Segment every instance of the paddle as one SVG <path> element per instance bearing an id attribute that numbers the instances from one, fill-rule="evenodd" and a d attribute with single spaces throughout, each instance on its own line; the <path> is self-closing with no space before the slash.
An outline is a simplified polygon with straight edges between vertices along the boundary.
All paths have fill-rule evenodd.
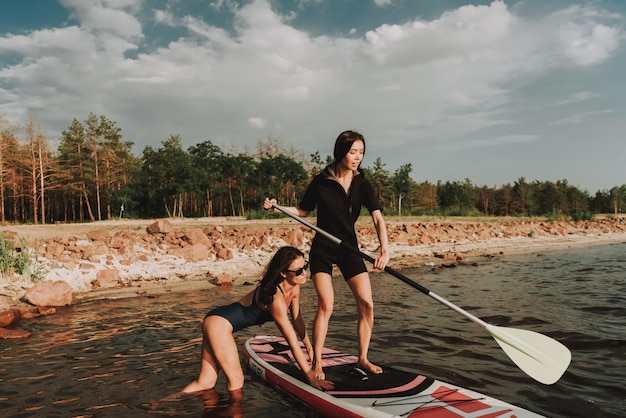
<path id="1" fill-rule="evenodd" d="M 542 334 L 527 330 L 502 327 L 489 324 L 424 287 L 389 267 L 385 267 L 385 271 L 423 293 L 429 296 L 486 329 L 495 339 L 498 344 L 517 366 L 535 380 L 545 384 L 552 384 L 559 380 L 570 364 L 571 356 L 569 349 L 559 342 Z M 318 227 L 310 223 L 277 204 L 272 204 L 273 207 L 327 238 L 333 242 L 356 253 L 369 262 L 374 263 L 375 259 Z"/>

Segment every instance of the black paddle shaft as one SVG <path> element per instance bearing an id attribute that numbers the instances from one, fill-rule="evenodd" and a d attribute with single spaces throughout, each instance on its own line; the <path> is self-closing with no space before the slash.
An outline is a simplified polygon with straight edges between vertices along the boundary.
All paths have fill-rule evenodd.
<path id="1" fill-rule="evenodd" d="M 493 326 L 429 290 L 389 267 L 385 267 L 385 271 L 423 293 L 431 297 L 485 329 L 493 336 L 504 351 L 520 368 L 530 376 L 542 383 L 547 384 L 555 383 L 562 375 L 570 364 L 571 354 L 567 347 L 545 335 L 526 330 Z M 374 258 L 362 252 L 354 246 L 344 243 L 329 233 L 281 207 L 274 204 L 273 207 L 321 234 L 331 241 L 352 251 L 371 263 L 375 262 Z"/>
<path id="2" fill-rule="evenodd" d="M 414 281 L 405 276 L 399 272 L 393 269 L 386 265 L 384 271 L 390 274 L 423 293 L 427 295 L 430 295 L 430 290 L 426 288 Z M 351 250 L 359 255 L 366 260 L 373 264 L 375 261 L 375 259 L 369 255 L 348 244 L 346 244 L 342 241 L 340 245 Z"/>

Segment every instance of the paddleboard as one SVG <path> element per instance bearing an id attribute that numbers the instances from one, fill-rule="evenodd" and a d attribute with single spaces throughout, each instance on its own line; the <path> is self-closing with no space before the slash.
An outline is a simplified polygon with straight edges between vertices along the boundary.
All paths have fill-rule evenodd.
<path id="1" fill-rule="evenodd" d="M 364 417 L 453 418 L 535 418 L 543 416 L 480 393 L 416 373 L 383 366 L 383 373 L 378 375 L 365 372 L 357 367 L 357 357 L 326 348 L 323 352 L 323 365 L 326 378 L 334 383 L 334 390 L 321 391 L 311 387 L 295 361 L 288 344 L 282 337 L 268 336 L 258 336 L 247 340 L 244 346 L 243 354 L 250 371 L 262 378 L 267 384 L 296 398 L 321 415 L 328 417 Z"/>

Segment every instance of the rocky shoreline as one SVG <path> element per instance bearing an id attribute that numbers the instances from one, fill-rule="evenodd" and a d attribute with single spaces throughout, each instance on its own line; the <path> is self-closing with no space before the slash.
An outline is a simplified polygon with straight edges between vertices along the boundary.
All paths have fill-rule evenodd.
<path id="1" fill-rule="evenodd" d="M 143 296 L 152 297 L 164 292 L 254 283 L 277 248 L 284 245 L 293 245 L 307 252 L 313 232 L 296 222 L 284 219 L 257 221 L 206 218 L 201 220 L 164 219 L 156 221 L 108 221 L 74 225 L 30 225 L 1 228 L 5 240 L 12 239 L 18 249 L 22 244 L 37 255 L 36 266 L 46 274 L 37 282 L 13 273 L 0 277 L 0 338 L 24 338 L 30 335 L 17 327 L 20 320 L 56 313 L 56 307 L 97 299 Z M 626 241 L 626 219 L 617 217 L 578 222 L 529 220 L 518 219 L 486 222 L 452 220 L 386 219 L 391 253 L 390 267 L 400 270 L 427 265 L 434 267 L 451 267 L 460 262 L 477 263 L 483 258 L 523 252 L 539 252 L 551 249 Z M 362 251 L 374 255 L 378 246 L 375 231 L 367 219 L 358 221 L 357 228 Z"/>

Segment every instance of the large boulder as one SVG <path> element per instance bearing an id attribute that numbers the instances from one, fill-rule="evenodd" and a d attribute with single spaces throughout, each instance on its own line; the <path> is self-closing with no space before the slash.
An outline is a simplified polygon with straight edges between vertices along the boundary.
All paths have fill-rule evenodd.
<path id="1" fill-rule="evenodd" d="M 67 282 L 58 280 L 60 281 L 46 281 L 38 284 L 28 289 L 25 293 L 24 298 L 30 303 L 36 306 L 63 306 L 70 305 L 72 301 L 72 290 L 70 286 Z"/>
<path id="2" fill-rule="evenodd" d="M 96 279 L 92 283 L 93 288 L 102 288 L 100 289 L 108 288 L 112 288 L 116 287 L 120 285 L 120 277 L 119 270 L 112 268 L 108 268 L 99 271 L 96 275 Z"/>
<path id="3" fill-rule="evenodd" d="M 233 279 L 231 275 L 226 273 L 220 275 L 215 278 L 215 284 L 219 286 L 229 286 L 233 285 Z"/>
<path id="4" fill-rule="evenodd" d="M 175 249 L 172 253 L 176 256 L 184 259 L 189 262 L 197 262 L 204 261 L 208 259 L 210 255 L 208 248 L 202 244 L 196 244 L 192 245 L 187 245 L 181 248 Z"/>
<path id="5" fill-rule="evenodd" d="M 60 258 L 63 254 L 65 250 L 65 246 L 62 244 L 52 241 L 45 245 L 45 257 L 49 259 L 56 259 Z"/>
<path id="6" fill-rule="evenodd" d="M 17 329 L 12 329 L 0 328 L 0 339 L 17 339 L 30 337 L 31 333 L 23 330 Z"/>
<path id="7" fill-rule="evenodd" d="M 0 312 L 0 327 L 5 327 L 10 325 L 15 321 L 19 320 L 21 317 L 21 310 L 17 309 L 10 309 Z"/>
<path id="8" fill-rule="evenodd" d="M 166 234 L 174 232 L 173 226 L 171 224 L 167 219 L 162 219 L 150 224 L 146 229 L 147 234 Z"/>
<path id="9" fill-rule="evenodd" d="M 202 244 L 208 248 L 212 248 L 212 244 L 207 235 L 201 230 L 201 229 L 197 228 L 192 230 L 184 232 L 183 239 L 191 245 Z"/>
<path id="10" fill-rule="evenodd" d="M 102 241 L 107 243 L 111 240 L 111 236 L 108 230 L 101 229 L 97 230 L 87 231 L 87 238 L 91 241 Z"/>
<path id="11" fill-rule="evenodd" d="M 218 251 L 218 252 L 216 256 L 218 260 L 229 260 L 234 258 L 233 251 L 229 248 L 223 248 Z"/>

